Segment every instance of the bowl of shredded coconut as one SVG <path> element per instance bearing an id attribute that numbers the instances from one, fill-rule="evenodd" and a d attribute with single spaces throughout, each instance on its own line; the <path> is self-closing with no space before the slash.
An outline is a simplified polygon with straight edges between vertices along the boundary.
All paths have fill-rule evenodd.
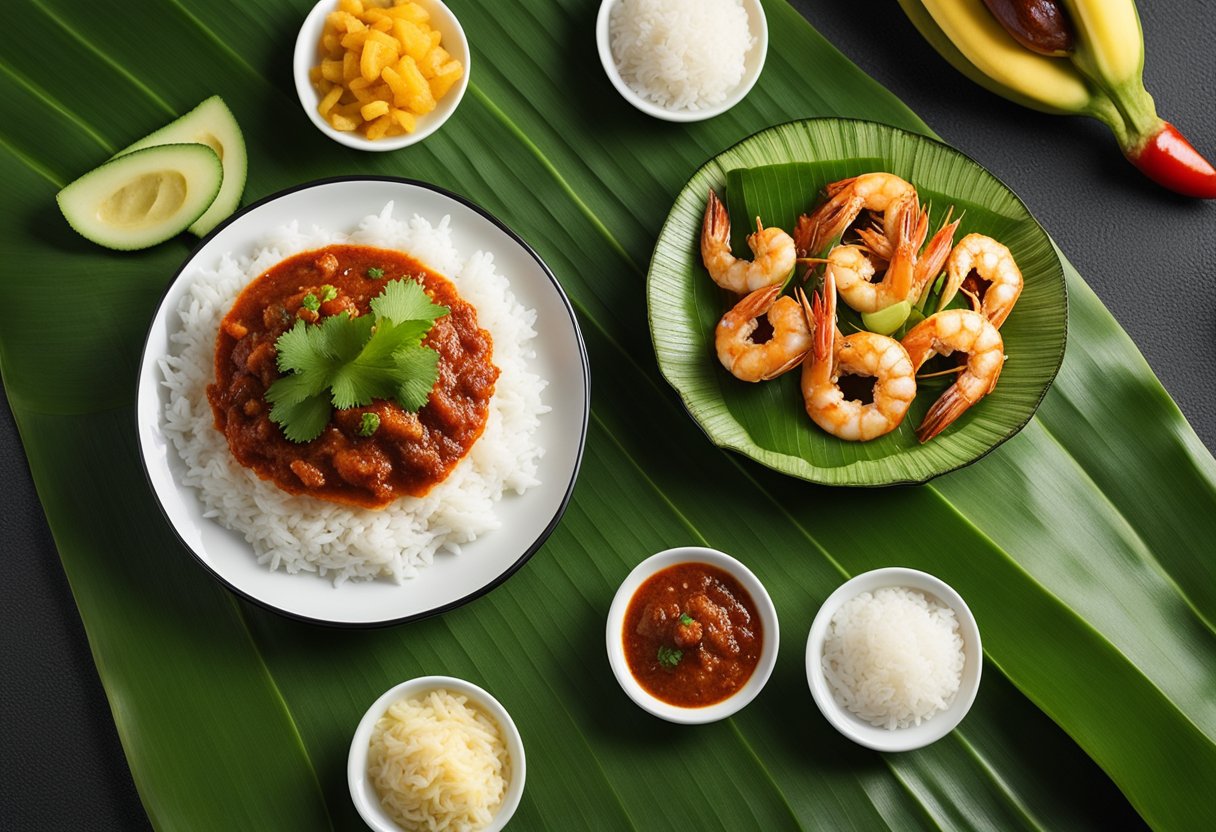
<path id="1" fill-rule="evenodd" d="M 601 61 L 612 84 L 631 105 L 651 116 L 668 121 L 685 122 L 705 120 L 727 111 L 746 96 L 762 72 L 768 44 L 767 23 L 760 0 L 604 0 L 597 19 L 597 42 Z"/>

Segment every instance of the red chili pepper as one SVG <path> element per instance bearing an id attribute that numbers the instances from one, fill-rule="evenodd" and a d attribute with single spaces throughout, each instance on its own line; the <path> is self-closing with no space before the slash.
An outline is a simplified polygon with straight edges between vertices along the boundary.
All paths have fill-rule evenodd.
<path id="1" fill-rule="evenodd" d="M 1140 144 L 1125 150 L 1125 155 L 1137 168 L 1152 180 L 1180 194 L 1190 197 L 1216 199 L 1216 168 L 1201 155 L 1173 125 L 1161 120 L 1159 129 Z"/>

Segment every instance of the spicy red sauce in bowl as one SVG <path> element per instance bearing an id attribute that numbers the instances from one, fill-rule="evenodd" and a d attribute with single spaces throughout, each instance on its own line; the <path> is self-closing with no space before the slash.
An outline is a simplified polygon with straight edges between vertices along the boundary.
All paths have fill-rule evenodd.
<path id="1" fill-rule="evenodd" d="M 776 658 L 779 634 L 775 609 L 764 587 L 750 570 L 736 559 L 715 550 L 698 547 L 685 547 L 661 552 L 638 565 L 620 586 L 609 613 L 606 636 L 610 664 L 622 688 L 640 707 L 661 718 L 680 723 L 714 722 L 738 711 L 755 697 L 768 679 Z"/>

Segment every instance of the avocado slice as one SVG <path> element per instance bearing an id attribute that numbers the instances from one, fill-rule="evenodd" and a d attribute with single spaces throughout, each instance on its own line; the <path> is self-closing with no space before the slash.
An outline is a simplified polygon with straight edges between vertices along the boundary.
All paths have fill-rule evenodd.
<path id="1" fill-rule="evenodd" d="M 224 177 L 220 159 L 210 147 L 200 144 L 163 144 L 139 150 L 114 158 L 70 183 L 57 194 L 57 202 L 70 225 L 84 237 L 105 247 L 122 250 L 146 248 L 176 235 L 198 221 L 215 201 Z"/>
<path id="2" fill-rule="evenodd" d="M 246 179 L 247 169 L 247 154 L 242 132 L 233 115 L 220 96 L 214 95 L 183 116 L 143 138 L 116 154 L 115 158 L 152 146 L 182 143 L 199 143 L 210 147 L 222 162 L 223 178 L 221 188 L 212 205 L 187 230 L 201 238 L 234 212 L 239 205 Z"/>

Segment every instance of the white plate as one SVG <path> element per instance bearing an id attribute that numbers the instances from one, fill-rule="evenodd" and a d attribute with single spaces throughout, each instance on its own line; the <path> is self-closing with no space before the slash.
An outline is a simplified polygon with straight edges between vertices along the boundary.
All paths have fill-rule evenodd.
<path id="1" fill-rule="evenodd" d="M 581 460 L 589 409 L 589 374 L 585 346 L 568 299 L 548 267 L 520 238 L 487 212 L 462 198 L 426 183 L 383 177 L 343 177 L 302 185 L 267 198 L 243 210 L 207 236 L 175 275 L 152 321 L 140 366 L 136 413 L 139 444 L 149 482 L 169 522 L 190 551 L 221 582 L 241 596 L 289 616 L 333 625 L 360 626 L 391 624 L 446 611 L 478 597 L 507 579 L 537 550 L 558 523 L 571 494 Z M 162 430 L 167 394 L 156 359 L 170 351 L 169 335 L 180 327 L 175 309 L 200 268 L 214 268 L 224 254 L 247 255 L 270 231 L 293 220 L 334 230 L 353 230 L 362 217 L 379 212 L 390 200 L 399 219 L 417 214 L 434 222 L 450 214 L 453 244 L 465 257 L 478 249 L 492 253 L 498 273 L 506 275 L 519 302 L 537 311 L 535 372 L 548 381 L 542 400 L 553 409 L 541 417 L 539 439 L 546 452 L 539 462 L 540 484 L 521 495 L 508 494 L 495 508 L 504 525 L 463 547 L 461 555 L 436 554 L 435 563 L 401 585 L 385 580 L 346 583 L 338 587 L 313 574 L 289 574 L 259 565 L 244 537 L 203 516 L 203 506 L 195 491 L 180 484 L 184 465 Z"/>

